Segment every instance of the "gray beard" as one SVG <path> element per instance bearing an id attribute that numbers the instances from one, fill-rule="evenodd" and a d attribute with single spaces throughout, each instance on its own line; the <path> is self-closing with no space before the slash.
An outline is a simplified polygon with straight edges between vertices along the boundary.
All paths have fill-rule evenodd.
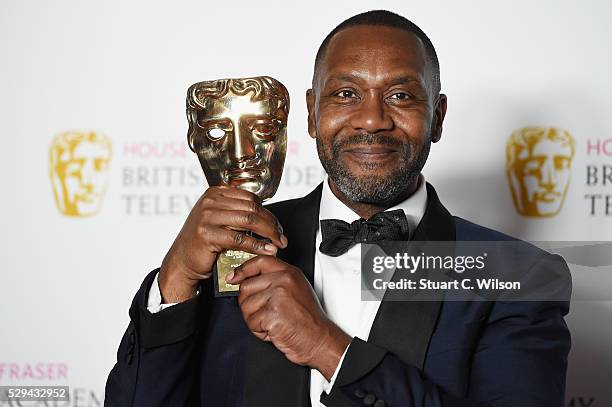
<path id="1" fill-rule="evenodd" d="M 316 139 L 318 155 L 323 166 L 329 177 L 344 196 L 354 202 L 373 204 L 382 204 L 392 202 L 401 195 L 412 185 L 416 182 L 427 159 L 432 141 L 427 140 L 422 149 L 416 157 L 416 148 L 413 142 L 409 140 L 403 143 L 386 136 L 375 136 L 367 134 L 354 136 L 343 142 L 333 144 L 331 154 L 325 151 L 318 138 Z M 400 165 L 399 170 L 386 177 L 371 175 L 367 177 L 360 178 L 351 173 L 346 167 L 342 166 L 340 156 L 340 149 L 345 145 L 354 145 L 357 144 L 375 144 L 392 145 L 399 148 L 400 154 Z M 366 170 L 375 170 L 376 164 L 362 164 L 362 168 Z"/>

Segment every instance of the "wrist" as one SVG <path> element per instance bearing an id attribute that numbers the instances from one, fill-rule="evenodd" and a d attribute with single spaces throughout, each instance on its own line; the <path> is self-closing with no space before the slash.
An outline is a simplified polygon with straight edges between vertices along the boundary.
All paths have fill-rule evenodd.
<path id="1" fill-rule="evenodd" d="M 164 259 L 158 277 L 158 282 L 163 304 L 170 303 L 178 303 L 186 301 L 194 297 L 197 293 L 198 281 L 189 279 L 184 277 L 179 266 L 172 264 Z"/>
<path id="2" fill-rule="evenodd" d="M 352 338 L 330 321 L 328 325 L 325 327 L 325 331 L 316 352 L 314 354 L 313 359 L 309 365 L 319 371 L 329 383 L 342 357 Z"/>

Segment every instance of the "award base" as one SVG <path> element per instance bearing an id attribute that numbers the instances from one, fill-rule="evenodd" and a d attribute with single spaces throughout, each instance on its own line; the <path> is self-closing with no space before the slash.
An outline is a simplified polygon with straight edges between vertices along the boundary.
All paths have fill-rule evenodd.
<path id="1" fill-rule="evenodd" d="M 226 250 L 221 252 L 217 258 L 216 263 L 213 269 L 213 274 L 215 297 L 236 296 L 238 295 L 239 285 L 226 283 L 226 276 L 231 273 L 234 269 L 246 261 L 258 255 L 236 250 L 235 250 Z"/>

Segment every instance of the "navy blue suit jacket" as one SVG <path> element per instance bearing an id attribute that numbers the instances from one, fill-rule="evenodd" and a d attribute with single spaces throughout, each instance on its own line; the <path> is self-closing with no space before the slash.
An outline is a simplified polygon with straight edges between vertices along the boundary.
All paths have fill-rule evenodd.
<path id="1" fill-rule="evenodd" d="M 356 407 L 364 405 L 437 407 L 444 406 L 554 406 L 563 406 L 567 359 L 570 346 L 570 335 L 563 318 L 568 311 L 569 301 L 443 301 L 443 295 L 432 300 L 413 302 L 382 301 L 367 342 L 355 337 L 350 345 L 332 391 L 321 395 L 321 403 L 331 407 Z M 145 279 L 134 299 L 129 312 L 131 321 L 120 343 L 116 364 L 108 376 L 105 397 L 105 406 L 145 406 L 310 407 L 309 384 L 309 368 L 291 363 L 270 343 L 261 341 L 251 334 L 243 320 L 235 297 L 214 298 L 210 281 L 203 281 L 198 297 L 154 314 L 149 313 L 146 307 L 148 292 L 158 270 L 154 270 Z M 282 224 L 290 243 L 277 256 L 301 269 L 312 284 L 315 252 L 315 238 L 321 190 L 321 185 L 306 197 L 268 205 Z M 414 235 L 414 241 L 493 241 L 511 239 L 504 235 L 450 215 L 439 201 L 434 189 L 428 184 L 428 203 L 425 214 Z M 551 270 L 567 272 L 567 266 L 562 259 L 525 243 L 525 256 L 514 267 L 534 275 Z"/>

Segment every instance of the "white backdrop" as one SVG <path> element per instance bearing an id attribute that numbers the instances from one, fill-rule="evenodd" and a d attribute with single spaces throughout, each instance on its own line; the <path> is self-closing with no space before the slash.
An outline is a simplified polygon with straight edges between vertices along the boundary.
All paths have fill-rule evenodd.
<path id="1" fill-rule="evenodd" d="M 300 196 L 312 189 L 323 177 L 312 140 L 307 136 L 305 98 L 316 50 L 326 34 L 343 19 L 370 8 L 386 8 L 399 13 L 419 24 L 436 45 L 441 65 L 443 92 L 448 95 L 449 105 L 442 141 L 433 147 L 424 173 L 452 213 L 521 238 L 536 240 L 612 240 L 612 196 L 606 215 L 605 195 L 612 195 L 612 182 L 587 185 L 587 165 L 612 165 L 612 125 L 607 118 L 612 99 L 610 39 L 612 6 L 609 2 L 515 1 L 511 2 L 471 1 L 424 2 L 392 1 L 225 2 L 181 1 L 168 2 L 4 0 L 0 5 L 0 114 L 3 134 L 1 235 L 0 310 L 0 384 L 63 384 L 72 387 L 72 406 L 101 406 L 106 376 L 114 363 L 117 346 L 128 321 L 127 309 L 146 272 L 158 266 L 204 185 L 196 158 L 186 147 L 185 93 L 190 84 L 201 80 L 269 74 L 285 83 L 292 97 L 289 130 L 290 141 L 286 172 L 276 199 Z M 513 130 L 529 125 L 558 127 L 569 131 L 577 142 L 567 197 L 559 215 L 549 218 L 523 218 L 514 209 L 504 170 L 506 141 Z M 49 151 L 54 136 L 69 130 L 104 133 L 113 143 L 108 186 L 100 211 L 92 217 L 72 217 L 61 214 L 54 200 L 49 173 Z M 568 377 L 567 404 L 574 406 L 612 406 L 612 303 L 603 301 L 575 301 L 568 319 L 574 341 Z M 593 214 L 588 194 L 599 194 Z"/>

